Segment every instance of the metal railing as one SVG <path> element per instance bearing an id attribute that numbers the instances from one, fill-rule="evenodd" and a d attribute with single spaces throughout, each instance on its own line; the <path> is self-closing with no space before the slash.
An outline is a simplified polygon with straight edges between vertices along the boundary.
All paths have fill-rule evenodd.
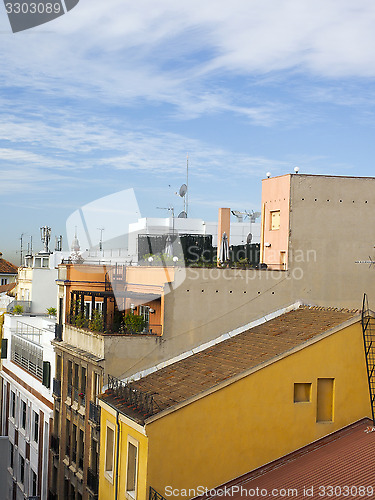
<path id="1" fill-rule="evenodd" d="M 53 378 L 53 395 L 57 397 L 57 398 L 61 398 L 61 380 L 56 380 L 58 379 Z"/>
<path id="2" fill-rule="evenodd" d="M 150 486 L 149 491 L 149 500 L 167 500 L 164 497 Z"/>
<path id="3" fill-rule="evenodd" d="M 88 468 L 87 473 L 87 486 L 95 496 L 96 494 L 97 496 L 98 492 L 99 478 L 97 473 L 95 473 L 92 469 Z"/>
<path id="4" fill-rule="evenodd" d="M 8 313 L 12 313 L 14 309 L 15 306 L 19 305 L 23 307 L 23 313 L 30 313 L 31 311 L 31 303 L 33 302 L 29 301 L 15 300 L 9 304 L 8 303 L 7 310 Z"/>
<path id="5" fill-rule="evenodd" d="M 16 334 L 25 338 L 28 340 L 37 344 L 41 344 L 42 334 L 43 336 L 43 330 L 41 329 L 20 321 L 17 321 L 15 334 Z"/>
<path id="6" fill-rule="evenodd" d="M 159 406 L 155 401 L 153 396 L 134 387 L 129 384 L 109 375 L 108 376 L 108 389 L 113 392 L 114 396 L 125 400 L 128 406 L 134 409 L 144 415 L 144 417 L 148 417 L 156 413 L 162 409 Z"/>
<path id="7" fill-rule="evenodd" d="M 101 411 L 100 406 L 91 401 L 90 400 L 89 411 L 89 420 L 94 423 L 97 425 L 95 426 L 100 426 L 100 417 Z"/>
<path id="8" fill-rule="evenodd" d="M 43 379 L 43 348 L 34 342 L 20 335 L 12 334 L 11 351 L 11 360 L 15 363 L 20 366 L 26 371 L 38 378 L 41 382 Z"/>

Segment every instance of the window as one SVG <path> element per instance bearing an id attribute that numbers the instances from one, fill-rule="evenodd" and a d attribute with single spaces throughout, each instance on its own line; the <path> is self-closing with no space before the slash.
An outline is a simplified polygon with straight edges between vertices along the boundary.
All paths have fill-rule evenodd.
<path id="1" fill-rule="evenodd" d="M 73 368 L 73 364 L 71 360 L 69 360 L 68 363 L 68 374 L 67 372 L 68 378 L 68 385 L 72 385 L 72 378 Z"/>
<path id="2" fill-rule="evenodd" d="M 144 317 L 145 325 L 147 328 L 149 325 L 149 324 L 150 306 L 140 306 L 139 309 L 139 314 Z"/>
<path id="3" fill-rule="evenodd" d="M 81 393 L 86 394 L 86 369 L 85 367 L 81 367 L 81 387 L 80 389 Z"/>
<path id="4" fill-rule="evenodd" d="M 43 258 L 42 263 L 43 268 L 48 268 L 49 266 L 49 258 Z"/>
<path id="5" fill-rule="evenodd" d="M 75 363 L 74 366 L 74 386 L 77 390 L 79 386 L 79 365 Z"/>
<path id="6" fill-rule="evenodd" d="M 93 398 L 95 402 L 95 398 L 101 393 L 100 379 L 100 375 L 98 373 L 94 372 L 93 381 Z"/>
<path id="7" fill-rule="evenodd" d="M 11 399 L 10 403 L 11 415 L 10 415 L 14 420 L 15 416 L 15 412 L 16 396 L 15 392 L 11 391 Z"/>
<path id="8" fill-rule="evenodd" d="M 82 429 L 80 429 L 79 432 L 79 439 L 78 450 L 79 458 L 78 465 L 81 470 L 83 470 L 84 454 L 84 433 Z"/>
<path id="9" fill-rule="evenodd" d="M 138 455 L 138 442 L 129 436 L 128 446 L 127 463 L 126 488 L 126 493 L 130 498 L 135 499 L 136 497 L 137 477 Z"/>
<path id="10" fill-rule="evenodd" d="M 9 464 L 10 462 L 10 467 L 13 471 L 14 467 L 14 446 L 11 442 L 10 445 L 10 459 Z"/>
<path id="11" fill-rule="evenodd" d="M 62 372 L 62 360 L 61 355 L 56 355 L 56 378 L 57 380 L 61 380 Z"/>
<path id="12" fill-rule="evenodd" d="M 22 399 L 21 401 L 21 427 L 24 429 L 26 429 L 27 407 L 26 402 L 25 403 Z"/>
<path id="13" fill-rule="evenodd" d="M 66 421 L 66 449 L 65 453 L 69 458 L 70 454 L 70 421 L 68 418 Z"/>
<path id="14" fill-rule="evenodd" d="M 41 262 L 41 258 L 37 257 L 39 258 L 35 258 L 35 260 L 34 267 L 39 268 L 41 268 L 42 267 Z"/>
<path id="15" fill-rule="evenodd" d="M 20 481 L 23 485 L 24 484 L 25 474 L 25 459 L 20 455 Z"/>
<path id="16" fill-rule="evenodd" d="M 317 422 L 328 422 L 333 421 L 333 402 L 334 378 L 319 378 L 317 382 Z"/>
<path id="17" fill-rule="evenodd" d="M 33 413 L 34 415 L 34 423 L 33 434 L 33 438 L 34 442 L 38 443 L 39 429 L 39 414 L 34 411 Z"/>
<path id="18" fill-rule="evenodd" d="M 37 496 L 37 476 L 35 472 L 33 470 L 32 472 L 32 485 L 31 490 L 32 488 L 32 494 L 33 496 Z"/>
<path id="19" fill-rule="evenodd" d="M 115 433 L 114 432 L 114 426 L 107 421 L 106 434 L 105 459 L 105 475 L 111 482 L 113 478 L 114 454 L 114 447 L 115 443 L 114 438 Z"/>
<path id="20" fill-rule="evenodd" d="M 276 211 L 271 211 L 270 214 L 271 216 L 270 221 L 270 230 L 278 230 L 280 227 L 280 210 Z"/>
<path id="21" fill-rule="evenodd" d="M 310 402 L 311 400 L 311 388 L 312 384 L 310 383 L 295 383 L 294 386 L 294 401 L 295 403 L 302 402 Z"/>
<path id="22" fill-rule="evenodd" d="M 1 278 L 1 285 L 5 285 L 8 284 L 8 278 Z"/>
<path id="23" fill-rule="evenodd" d="M 72 438 L 72 444 L 71 442 L 72 448 L 72 460 L 75 464 L 76 463 L 77 457 L 77 427 L 74 423 L 73 425 Z"/>

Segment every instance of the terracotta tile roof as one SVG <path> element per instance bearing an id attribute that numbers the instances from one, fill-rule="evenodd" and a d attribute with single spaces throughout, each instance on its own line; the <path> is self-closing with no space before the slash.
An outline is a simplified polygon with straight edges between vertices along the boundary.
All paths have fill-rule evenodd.
<path id="1" fill-rule="evenodd" d="M 375 498 L 375 434 L 371 419 L 364 419 L 306 446 L 271 463 L 257 469 L 216 488 L 217 495 L 213 490 L 209 494 L 198 498 L 204 499 L 227 498 L 236 499 L 249 497 L 255 489 L 267 491 L 267 496 L 274 498 L 292 498 L 296 499 L 319 498 L 357 498 Z M 313 495 L 304 494 L 304 488 L 308 489 Z M 333 486 L 333 495 L 331 490 L 329 486 Z"/>
<path id="2" fill-rule="evenodd" d="M 8 283 L 10 284 L 2 285 L 0 287 L 0 293 L 6 292 L 10 292 L 12 290 L 16 287 L 16 283 Z"/>
<path id="3" fill-rule="evenodd" d="M 229 379 L 276 357 L 320 334 L 343 323 L 357 314 L 358 310 L 348 310 L 328 308 L 303 306 L 296 310 L 291 311 L 186 358 L 154 372 L 130 384 L 131 387 L 153 396 L 157 408 L 152 413 L 156 413 L 186 400 Z M 113 393 L 108 391 L 102 398 L 126 414 L 141 422 L 145 419 L 141 414 L 129 409 L 126 402 L 115 398 Z"/>
<path id="4" fill-rule="evenodd" d="M 2 258 L 2 253 L 0 253 L 0 274 L 17 274 L 18 272 L 18 268 L 8 261 Z"/>

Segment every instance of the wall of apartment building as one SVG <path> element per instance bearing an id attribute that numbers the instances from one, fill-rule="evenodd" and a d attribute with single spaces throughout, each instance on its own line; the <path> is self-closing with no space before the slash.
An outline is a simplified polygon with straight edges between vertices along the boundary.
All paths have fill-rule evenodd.
<path id="1" fill-rule="evenodd" d="M 360 308 L 364 291 L 369 295 L 370 305 L 375 305 L 375 290 L 374 269 L 369 269 L 369 265 L 355 263 L 360 260 L 367 260 L 371 257 L 375 257 L 375 226 L 374 222 L 375 204 L 375 179 L 371 178 L 295 175 L 291 176 L 291 202 L 289 248 L 290 248 L 289 263 L 290 268 L 298 269 L 304 279 L 292 282 L 292 294 L 313 303 L 329 306 L 354 307 Z"/>
<path id="2" fill-rule="evenodd" d="M 43 499 L 47 499 L 48 491 L 48 467 L 50 420 L 53 415 L 53 402 L 51 389 L 43 385 L 39 371 L 39 379 L 35 375 L 35 371 L 28 371 L 26 365 L 22 367 L 12 361 L 12 344 L 14 340 L 13 334 L 17 332 L 18 325 L 20 321 L 24 333 L 33 331 L 34 335 L 31 339 L 31 349 L 37 346 L 43 350 L 43 361 L 49 361 L 51 368 L 51 384 L 54 371 L 54 358 L 53 351 L 50 341 L 53 336 L 53 332 L 50 327 L 55 322 L 45 317 L 16 316 L 6 315 L 4 324 L 3 337 L 8 340 L 7 357 L 3 361 L 0 376 L 3 382 L 2 415 L 2 434 L 9 435 L 9 439 L 14 452 L 14 467 L 8 478 L 9 486 L 12 490 L 14 480 L 20 483 L 21 473 L 20 469 L 21 457 L 24 461 L 24 468 L 25 476 L 23 486 L 19 486 L 19 492 L 23 489 L 28 495 L 32 495 L 32 483 L 33 473 L 38 479 L 37 494 Z M 24 407 L 26 411 L 26 423 L 22 420 Z M 37 423 L 39 430 L 35 432 Z M 40 331 L 40 337 L 36 333 Z M 27 358 L 25 352 L 23 357 Z"/>
<path id="3" fill-rule="evenodd" d="M 171 486 L 180 490 L 204 486 L 210 489 L 280 457 L 364 417 L 369 417 L 371 413 L 361 327 L 358 318 L 356 323 L 345 327 L 338 327 L 336 331 L 290 351 L 276 361 L 257 368 L 244 377 L 230 383 L 226 383 L 190 400 L 187 404 L 150 418 L 146 421 L 145 430 L 148 440 L 147 462 L 140 460 L 139 469 L 147 470 L 147 492 L 149 485 L 166 497 L 165 486 Z M 301 398 L 296 384 L 306 386 Z M 104 427 L 107 416 L 104 411 L 101 418 Z M 141 445 L 140 441 L 138 452 L 141 460 Z M 101 471 L 100 481 L 105 481 Z"/>
<path id="4" fill-rule="evenodd" d="M 102 367 L 81 356 L 77 356 L 58 347 L 58 342 L 55 346 L 56 355 L 61 359 L 57 363 L 62 369 L 57 375 L 61 381 L 61 397 L 55 405 L 55 417 L 53 433 L 59 440 L 60 453 L 58 458 L 53 456 L 52 464 L 51 477 L 55 477 L 55 483 L 53 487 L 53 493 L 57 494 L 57 498 L 64 498 L 65 477 L 69 479 L 70 485 L 86 499 L 90 498 L 89 493 L 86 488 L 88 468 L 94 469 L 96 465 L 92 463 L 94 445 L 99 453 L 99 433 L 89 424 L 89 415 L 90 401 L 96 402 L 96 394 L 101 392 L 102 378 Z M 85 405 L 76 402 L 73 397 L 68 397 L 68 383 L 70 379 L 73 385 L 78 385 L 79 393 L 84 392 L 86 399 Z M 94 388 L 94 372 L 101 377 L 100 387 Z M 79 443 L 79 437 L 81 429 L 84 433 L 84 447 L 82 451 Z M 74 380 L 74 365 L 78 365 L 79 382 Z M 82 367 L 86 372 L 86 385 L 82 388 Z M 71 442 L 73 434 L 73 424 L 76 429 L 76 443 Z M 83 457 L 83 468 L 79 467 L 79 457 Z M 67 444 L 70 440 L 70 450 L 67 454 Z"/>

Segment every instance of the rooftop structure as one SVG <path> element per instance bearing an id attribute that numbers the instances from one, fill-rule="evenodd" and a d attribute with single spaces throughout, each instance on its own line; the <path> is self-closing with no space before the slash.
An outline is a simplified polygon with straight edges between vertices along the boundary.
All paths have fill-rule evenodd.
<path id="1" fill-rule="evenodd" d="M 99 496 L 111 500 L 121 490 L 140 500 L 160 494 L 166 499 L 172 486 L 176 498 L 193 497 L 197 486 L 204 485 L 209 489 L 281 457 L 361 418 L 371 416 L 371 411 L 360 315 L 354 310 L 293 305 L 288 311 L 279 311 L 252 324 L 245 330 L 220 337 L 174 359 L 135 375 L 135 379 L 120 380 L 109 376 L 105 394 L 99 397 L 101 415 Z M 121 456 L 119 463 L 110 458 Z"/>
<path id="2" fill-rule="evenodd" d="M 375 495 L 375 436 L 373 424 L 368 418 L 361 420 L 253 471 L 239 477 L 214 489 L 210 493 L 198 498 L 205 499 L 231 498 L 235 500 L 249 496 L 255 491 L 274 492 L 271 498 L 283 498 L 287 496 L 299 499 L 324 497 L 343 498 L 347 496 L 354 498 L 366 497 L 371 498 Z"/>

